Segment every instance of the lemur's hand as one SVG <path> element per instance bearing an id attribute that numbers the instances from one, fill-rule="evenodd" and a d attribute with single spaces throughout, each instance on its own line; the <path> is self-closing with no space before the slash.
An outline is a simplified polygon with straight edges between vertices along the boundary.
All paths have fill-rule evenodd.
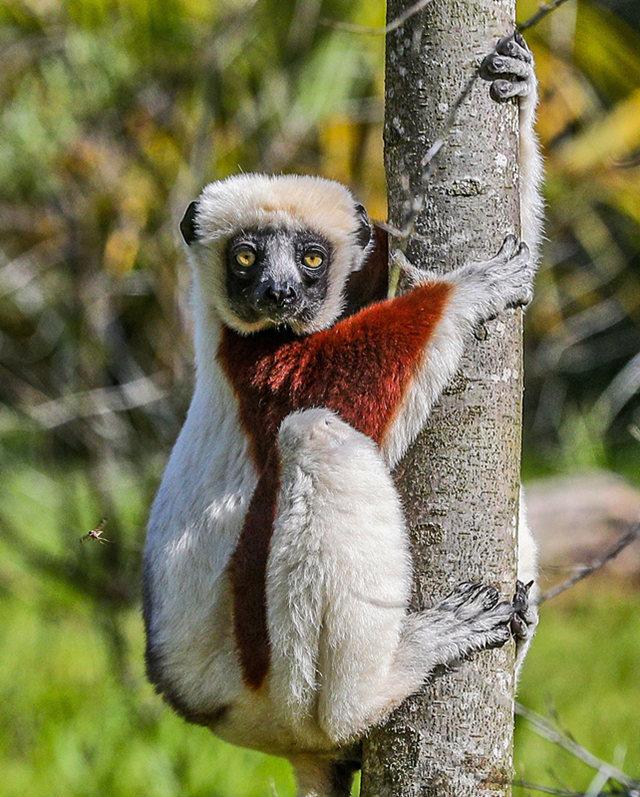
<path id="1" fill-rule="evenodd" d="M 535 74 L 532 54 L 520 32 L 516 32 L 499 40 L 493 52 L 485 57 L 480 68 L 480 74 L 483 79 L 491 82 L 490 95 L 497 102 L 504 102 L 513 97 L 518 97 L 521 103 L 526 102 L 535 102 L 537 95 L 537 80 Z"/>

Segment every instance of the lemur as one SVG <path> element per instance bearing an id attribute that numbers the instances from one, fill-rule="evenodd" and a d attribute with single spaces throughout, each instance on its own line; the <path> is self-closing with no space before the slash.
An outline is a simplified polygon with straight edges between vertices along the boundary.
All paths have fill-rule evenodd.
<path id="1" fill-rule="evenodd" d="M 203 725 L 232 743 L 288 757 L 296 770 L 300 795 L 345 797 L 350 787 L 353 748 L 364 732 L 423 684 L 438 666 L 455 663 L 477 651 L 505 644 L 513 630 L 526 648 L 537 618 L 524 601 L 503 600 L 493 586 L 465 582 L 430 609 L 408 612 L 412 571 L 407 531 L 391 471 L 424 425 L 436 401 L 457 369 L 466 343 L 479 323 L 530 301 L 540 221 L 540 163 L 533 130 L 536 84 L 530 53 L 519 35 L 503 38 L 482 65 L 495 99 L 521 98 L 522 226 L 530 247 L 508 234 L 499 252 L 486 262 L 471 263 L 442 277 L 406 267 L 414 288 L 395 298 L 386 300 L 386 241 L 348 189 L 335 182 L 315 177 L 245 174 L 207 185 L 180 223 L 193 271 L 196 376 L 194 395 L 151 512 L 144 558 L 144 608 L 149 679 L 184 718 Z M 528 581 L 535 576 L 535 547 L 525 524 L 520 533 L 519 580 Z"/>

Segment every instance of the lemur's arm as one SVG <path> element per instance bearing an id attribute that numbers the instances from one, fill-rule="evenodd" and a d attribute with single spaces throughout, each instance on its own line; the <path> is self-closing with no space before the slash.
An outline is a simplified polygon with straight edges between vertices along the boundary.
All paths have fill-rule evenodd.
<path id="1" fill-rule="evenodd" d="M 496 256 L 486 262 L 469 264 L 443 277 L 420 271 L 405 263 L 404 268 L 417 286 L 414 291 L 432 290 L 431 286 L 446 285 L 449 289 L 447 301 L 438 324 L 433 330 L 425 350 L 381 443 L 382 450 L 388 462 L 393 465 L 400 459 L 425 424 L 432 409 L 445 387 L 457 371 L 465 345 L 478 324 L 494 317 L 505 309 L 525 305 L 531 300 L 534 270 L 528 248 L 524 243 L 519 244 L 514 236 L 508 236 Z"/>

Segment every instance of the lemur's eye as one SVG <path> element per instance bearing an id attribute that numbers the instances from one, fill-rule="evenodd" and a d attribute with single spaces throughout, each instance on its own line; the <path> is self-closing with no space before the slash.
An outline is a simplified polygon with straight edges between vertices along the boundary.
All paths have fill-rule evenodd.
<path id="1" fill-rule="evenodd" d="M 247 247 L 238 249 L 235 253 L 235 260 L 238 265 L 244 268 L 248 268 L 254 264 L 256 260 L 256 255 L 254 251 Z"/>
<path id="2" fill-rule="evenodd" d="M 310 268 L 313 269 L 319 268 L 323 263 L 324 259 L 323 255 L 319 252 L 314 250 L 315 251 L 310 251 L 305 254 L 303 260 L 305 265 Z"/>

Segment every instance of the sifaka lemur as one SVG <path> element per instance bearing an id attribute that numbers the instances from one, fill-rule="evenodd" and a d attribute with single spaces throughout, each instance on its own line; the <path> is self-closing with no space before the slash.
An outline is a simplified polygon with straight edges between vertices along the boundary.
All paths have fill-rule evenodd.
<path id="1" fill-rule="evenodd" d="M 385 299 L 386 239 L 345 187 L 323 178 L 245 174 L 206 186 L 180 223 L 193 271 L 196 380 L 192 403 L 152 508 L 144 558 L 144 606 L 149 677 L 177 712 L 233 743 L 288 757 L 296 770 L 301 795 L 347 795 L 354 743 L 427 679 L 437 666 L 452 664 L 480 650 L 504 644 L 513 632 L 525 648 L 535 628 L 535 612 L 523 599 L 503 601 L 492 586 L 466 583 L 428 610 L 408 612 L 412 575 L 409 544 L 400 503 L 390 472 L 426 422 L 432 407 L 457 369 L 466 343 L 479 323 L 530 301 L 540 226 L 540 162 L 533 127 L 536 85 L 531 56 L 519 34 L 502 39 L 481 68 L 497 101 L 519 96 L 521 111 L 522 228 L 528 246 L 508 235 L 496 256 L 440 276 L 406 267 L 414 288 L 395 299 Z M 527 582 L 535 576 L 535 547 L 525 524 L 521 524 L 518 578 Z"/>

